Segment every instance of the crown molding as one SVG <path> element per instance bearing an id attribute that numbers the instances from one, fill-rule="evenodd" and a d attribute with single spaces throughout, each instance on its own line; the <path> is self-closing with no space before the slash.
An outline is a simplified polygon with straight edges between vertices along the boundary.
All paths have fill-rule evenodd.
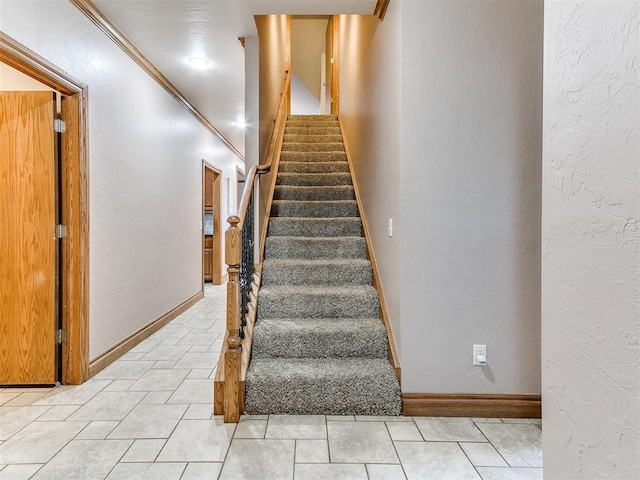
<path id="1" fill-rule="evenodd" d="M 215 135 L 236 155 L 244 162 L 245 158 L 238 149 L 203 115 L 177 88 L 133 43 L 119 28 L 115 26 L 95 4 L 90 0 L 69 0 L 74 5 L 84 14 L 161 86 L 182 106 L 188 111 L 206 128 Z"/>

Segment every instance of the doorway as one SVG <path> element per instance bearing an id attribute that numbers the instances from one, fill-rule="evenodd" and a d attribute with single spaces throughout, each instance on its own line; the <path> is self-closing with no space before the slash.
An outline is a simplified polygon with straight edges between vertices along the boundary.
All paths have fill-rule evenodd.
<path id="1" fill-rule="evenodd" d="M 221 186 L 221 172 L 203 160 L 203 200 L 202 204 L 203 218 L 203 283 L 211 283 L 215 285 L 222 285 L 221 235 L 222 237 L 221 226 L 220 198 Z"/>
<path id="2" fill-rule="evenodd" d="M 237 186 L 236 191 L 237 195 L 236 196 L 237 201 L 236 203 L 236 207 L 235 211 L 237 212 L 240 206 L 245 186 L 245 173 L 237 167 L 236 168 Z"/>
<path id="3" fill-rule="evenodd" d="M 0 86 L 0 154 L 2 158 L 0 184 L 0 385 L 50 385 L 54 383 L 78 384 L 88 379 L 88 188 L 86 134 L 86 87 L 17 42 L 0 32 L 0 64 L 3 81 L 19 81 L 23 87 Z"/>
<path id="4" fill-rule="evenodd" d="M 303 15 L 305 16 L 291 16 L 291 113 L 305 115 L 330 114 L 331 110 L 333 77 L 334 71 L 334 16 Z"/>

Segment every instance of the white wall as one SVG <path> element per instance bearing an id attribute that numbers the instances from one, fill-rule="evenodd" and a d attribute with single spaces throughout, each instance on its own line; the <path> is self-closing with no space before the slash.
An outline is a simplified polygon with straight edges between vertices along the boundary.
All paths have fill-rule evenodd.
<path id="1" fill-rule="evenodd" d="M 399 2 L 391 1 L 385 19 L 381 24 L 374 16 L 341 16 L 339 21 L 340 31 L 340 112 L 353 163 L 354 170 L 375 255 L 395 340 L 402 361 L 400 302 L 400 243 L 402 224 L 399 202 L 400 178 L 399 128 L 400 120 L 400 49 L 401 27 Z M 387 237 L 387 218 L 394 218 L 394 237 Z"/>
<path id="2" fill-rule="evenodd" d="M 309 91 L 305 85 L 294 72 L 291 77 L 291 109 L 290 113 L 293 115 L 315 115 L 320 114 L 320 104 L 313 94 Z"/>
<path id="3" fill-rule="evenodd" d="M 19 2 L 2 0 L 0 4 L 0 30 L 12 37 L 89 86 L 90 258 L 90 357 L 94 358 L 124 338 L 201 290 L 202 253 L 200 228 L 202 196 L 201 161 L 205 159 L 223 171 L 223 176 L 234 178 L 239 159 L 230 154 L 224 145 L 181 107 L 153 80 L 68 1 L 60 0 Z M 222 181 L 222 210 L 226 218 L 226 182 Z"/>
<path id="4" fill-rule="evenodd" d="M 542 83 L 542 1 L 406 2 L 402 12 L 402 85 L 400 145 L 401 171 L 400 207 L 403 216 L 401 246 L 403 345 L 403 389 L 410 392 L 540 393 L 540 234 Z M 488 367 L 472 367 L 472 344 L 487 344 Z"/>
<path id="5" fill-rule="evenodd" d="M 390 11 L 369 42 L 367 29 L 348 30 L 341 42 L 341 112 L 346 118 L 348 140 L 360 150 L 354 162 L 360 187 L 366 189 L 365 214 L 372 227 L 376 257 L 380 256 L 382 282 L 396 331 L 399 322 L 403 392 L 540 394 L 540 231 L 542 88 L 542 1 L 512 2 L 415 1 L 391 2 Z M 355 44 L 367 58 L 363 66 L 344 71 L 344 54 Z M 487 344 L 489 366 L 472 367 L 472 344 Z M 386 237 L 387 217 L 394 217 L 394 239 Z"/>
<path id="6" fill-rule="evenodd" d="M 628 480 L 640 478 L 640 295 L 639 217 L 640 109 L 640 4 L 636 2 L 554 2 L 545 4 L 543 224 L 542 280 L 544 472 L 545 478 L 616 478 Z"/>
<path id="7" fill-rule="evenodd" d="M 259 126 L 260 118 L 259 87 L 259 41 L 257 36 L 245 37 L 245 120 L 246 124 L 245 131 L 245 174 L 248 174 L 250 168 L 259 163 L 260 147 L 260 131 Z"/>

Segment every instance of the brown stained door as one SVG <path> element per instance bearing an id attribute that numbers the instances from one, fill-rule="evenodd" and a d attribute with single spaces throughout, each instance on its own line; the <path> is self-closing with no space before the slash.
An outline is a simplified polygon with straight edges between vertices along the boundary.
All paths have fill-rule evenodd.
<path id="1" fill-rule="evenodd" d="M 54 118 L 54 104 L 51 92 L 0 92 L 0 384 L 53 384 L 56 380 L 56 274 L 56 241 L 54 237 L 56 213 L 56 190 L 53 122 Z"/>

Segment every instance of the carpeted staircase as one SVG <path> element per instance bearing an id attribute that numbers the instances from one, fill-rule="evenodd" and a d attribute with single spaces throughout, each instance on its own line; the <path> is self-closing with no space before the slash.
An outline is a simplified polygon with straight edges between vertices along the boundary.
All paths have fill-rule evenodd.
<path id="1" fill-rule="evenodd" d="M 399 385 L 387 355 L 387 335 L 380 318 L 379 298 L 372 284 L 372 269 L 367 257 L 366 245 L 338 121 L 335 116 L 290 116 L 287 123 L 269 224 L 258 304 L 258 313 L 253 335 L 252 358 L 246 380 L 245 407 L 248 414 L 268 414 L 399 415 L 401 406 Z"/>

